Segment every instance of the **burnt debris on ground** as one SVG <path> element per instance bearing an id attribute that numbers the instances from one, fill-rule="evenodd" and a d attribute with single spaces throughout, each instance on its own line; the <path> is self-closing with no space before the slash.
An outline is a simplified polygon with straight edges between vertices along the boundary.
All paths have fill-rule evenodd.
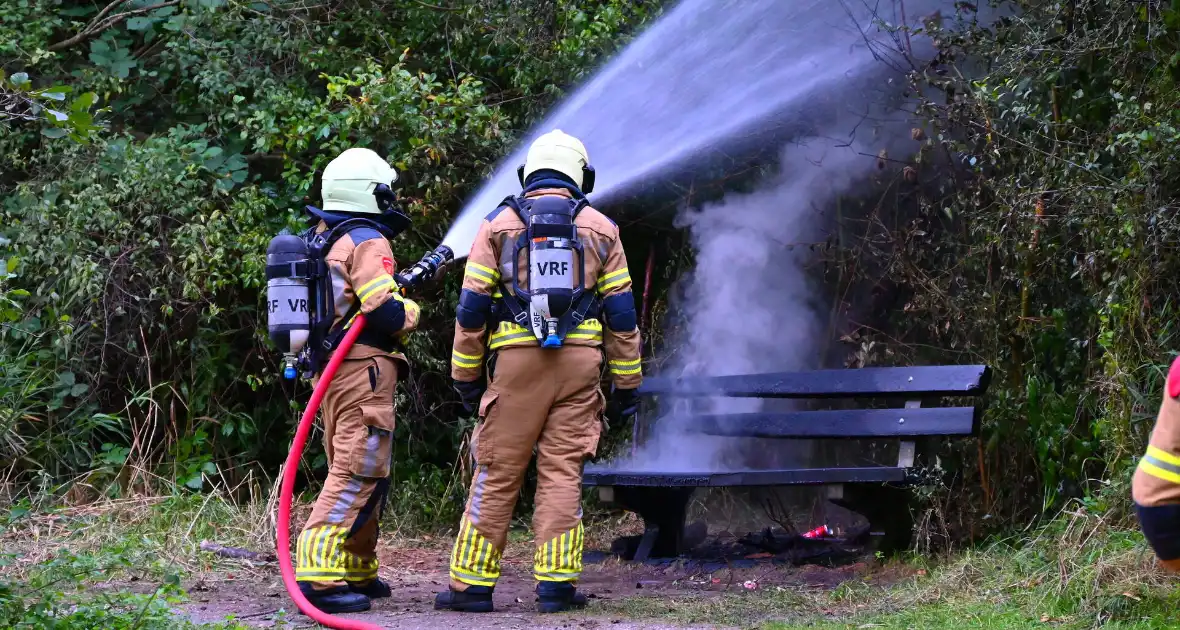
<path id="1" fill-rule="evenodd" d="M 793 565 L 813 564 L 835 567 L 854 563 L 872 551 L 875 535 L 866 526 L 841 535 L 824 535 L 817 532 L 812 536 L 769 527 L 739 537 L 727 532 L 707 537 L 704 522 L 696 522 L 685 528 L 688 551 L 676 557 L 648 558 L 639 563 L 651 566 L 665 566 L 674 562 L 692 566 L 698 565 L 708 572 L 716 568 L 753 566 L 756 561 Z M 609 553 L 588 551 L 584 561 L 589 564 L 613 557 L 632 562 L 643 535 L 620 536 L 613 541 Z"/>

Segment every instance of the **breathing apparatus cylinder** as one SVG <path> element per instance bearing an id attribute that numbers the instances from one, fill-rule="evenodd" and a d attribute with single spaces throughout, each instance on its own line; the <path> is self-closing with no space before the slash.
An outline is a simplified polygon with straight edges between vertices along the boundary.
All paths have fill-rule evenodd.
<path id="1" fill-rule="evenodd" d="M 575 260 L 575 249 L 571 240 L 566 238 L 534 238 L 529 254 L 530 260 L 530 313 L 532 327 L 543 348 L 557 348 L 562 346 L 562 341 L 558 334 L 558 319 L 571 308 L 573 300 L 573 280 Z"/>
<path id="2" fill-rule="evenodd" d="M 302 237 L 290 234 L 280 234 L 271 240 L 267 250 L 267 264 L 266 269 L 269 337 L 283 354 L 283 377 L 289 380 L 296 378 L 296 357 L 307 343 L 311 332 L 311 317 L 309 307 L 309 283 L 312 266 L 308 248 Z"/>

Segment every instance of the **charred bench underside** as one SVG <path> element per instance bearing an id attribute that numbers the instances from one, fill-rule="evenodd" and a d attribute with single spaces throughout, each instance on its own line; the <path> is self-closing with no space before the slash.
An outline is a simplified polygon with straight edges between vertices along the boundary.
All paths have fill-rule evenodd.
<path id="1" fill-rule="evenodd" d="M 676 556 L 686 547 L 685 521 L 689 499 L 696 488 L 809 485 L 833 487 L 829 501 L 865 516 L 873 526 L 884 529 L 883 544 L 890 549 L 904 548 L 911 538 L 913 523 L 909 508 L 910 495 L 903 486 L 917 482 L 914 475 L 915 437 L 978 435 L 980 414 L 976 407 L 921 408 L 922 399 L 980 396 L 990 382 L 990 369 L 985 366 L 926 366 L 898 368 L 871 368 L 675 379 L 647 378 L 639 393 L 647 396 L 698 397 L 707 396 L 804 399 L 877 398 L 906 400 L 905 408 L 834 410 L 698 415 L 662 418 L 687 433 L 716 436 L 772 439 L 867 439 L 896 438 L 901 440 L 897 466 L 805 468 L 683 472 L 638 470 L 597 465 L 586 466 L 583 484 L 599 488 L 602 497 L 642 516 L 646 529 L 633 557 Z"/>
<path id="2" fill-rule="evenodd" d="M 587 466 L 582 483 L 587 486 L 666 488 L 801 485 L 814 485 L 844 483 L 900 483 L 906 481 L 908 469 L 899 467 L 861 467 L 753 470 L 708 473 L 694 472 L 668 473 L 620 470 L 593 466 Z"/>

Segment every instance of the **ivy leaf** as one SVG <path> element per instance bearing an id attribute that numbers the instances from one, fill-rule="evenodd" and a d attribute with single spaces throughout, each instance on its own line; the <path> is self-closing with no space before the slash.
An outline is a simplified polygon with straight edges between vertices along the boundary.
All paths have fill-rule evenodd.
<path id="1" fill-rule="evenodd" d="M 137 66 L 137 62 L 129 58 L 126 60 L 118 61 L 111 64 L 111 71 L 119 78 L 127 78 L 131 69 L 135 68 Z"/>
<path id="2" fill-rule="evenodd" d="M 9 76 L 9 81 L 12 85 L 19 88 L 30 84 L 30 80 L 28 74 L 25 72 L 16 72 Z"/>
<path id="3" fill-rule="evenodd" d="M 47 109 L 48 114 L 54 118 L 58 122 L 63 122 L 69 120 L 69 115 L 63 112 L 51 109 Z"/>
<path id="4" fill-rule="evenodd" d="M 99 63 L 94 59 L 95 55 L 100 55 L 105 57 L 111 50 L 110 45 L 104 40 L 98 39 L 100 40 L 93 40 L 90 46 L 91 52 L 90 56 L 91 60 Z"/>
<path id="5" fill-rule="evenodd" d="M 125 24 L 128 29 L 134 31 L 143 31 L 151 29 L 158 20 L 157 18 L 147 17 L 134 17 L 127 20 Z"/>
<path id="6" fill-rule="evenodd" d="M 48 127 L 41 130 L 42 135 L 48 138 L 55 139 L 61 138 L 67 135 L 67 131 L 65 129 Z"/>
<path id="7" fill-rule="evenodd" d="M 76 113 L 81 112 L 85 112 L 91 108 L 97 100 L 97 95 L 93 92 L 87 92 L 78 96 L 71 104 L 71 110 Z"/>
<path id="8" fill-rule="evenodd" d="M 125 47 L 114 48 L 105 40 L 96 40 L 91 43 L 91 52 L 89 56 L 90 60 L 98 66 L 106 68 L 118 78 L 127 78 L 131 69 L 136 67 L 137 63 Z"/>
<path id="9" fill-rule="evenodd" d="M 184 485 L 194 490 L 200 490 L 203 486 L 203 476 L 199 471 L 184 481 Z"/>

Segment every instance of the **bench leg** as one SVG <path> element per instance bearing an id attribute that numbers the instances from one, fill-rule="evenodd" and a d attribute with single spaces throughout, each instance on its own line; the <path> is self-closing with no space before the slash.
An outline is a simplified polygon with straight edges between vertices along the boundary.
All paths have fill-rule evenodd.
<path id="1" fill-rule="evenodd" d="M 685 525 L 688 504 L 694 488 L 642 487 L 615 487 L 615 502 L 622 507 L 638 514 L 644 520 L 645 530 L 639 541 L 633 557 L 635 561 L 642 561 L 652 557 L 675 557 L 685 551 Z"/>
<path id="2" fill-rule="evenodd" d="M 879 544 L 879 550 L 886 554 L 904 551 L 909 548 L 913 538 L 914 522 L 911 507 L 911 494 L 907 488 L 885 485 L 845 484 L 842 498 L 829 498 L 832 503 L 863 515 L 869 522 L 870 531 L 879 531 L 884 532 Z"/>
<path id="3" fill-rule="evenodd" d="M 660 526 L 645 523 L 645 529 L 644 533 L 641 537 L 637 548 L 632 559 L 637 562 L 642 562 L 647 560 L 650 556 L 660 533 Z"/>

